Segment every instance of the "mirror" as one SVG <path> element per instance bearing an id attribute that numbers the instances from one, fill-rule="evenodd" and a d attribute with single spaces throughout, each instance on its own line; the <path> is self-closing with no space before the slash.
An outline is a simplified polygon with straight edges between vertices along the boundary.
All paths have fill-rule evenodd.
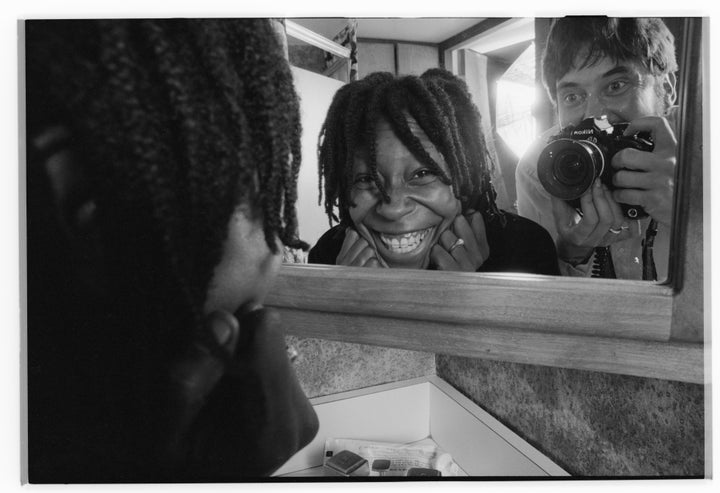
<path id="1" fill-rule="evenodd" d="M 301 236 L 312 245 L 328 227 L 325 212 L 317 203 L 317 136 L 331 98 L 339 86 L 327 80 L 328 76 L 343 83 L 349 79 L 349 52 L 339 56 L 325 45 L 341 39 L 348 46 L 348 29 L 354 30 L 358 79 L 373 71 L 387 71 L 400 75 L 421 73 L 429 68 L 443 66 L 465 80 L 481 115 L 489 151 L 497 164 L 492 177 L 498 208 L 516 214 L 522 205 L 517 197 L 516 168 L 519 160 L 538 136 L 557 123 L 557 114 L 539 81 L 541 56 L 551 19 L 513 18 L 375 19 L 303 18 L 287 20 L 291 63 L 299 74 L 309 70 L 326 78 L 299 76 L 299 92 L 306 101 L 304 115 L 308 120 L 305 125 L 304 165 L 301 174 L 298 205 Z M 649 273 L 645 278 L 640 265 L 655 265 L 657 272 L 655 279 L 665 283 L 669 278 L 671 229 L 661 223 L 653 239 L 648 231 L 649 218 L 639 223 L 625 217 L 622 228 L 638 229 L 634 242 L 625 241 L 610 247 L 618 279 L 653 279 Z M 683 60 L 687 58 L 684 43 L 686 18 L 668 18 L 663 20 L 674 37 L 679 69 L 678 93 L 682 94 Z M 557 237 L 550 210 L 541 217 L 528 209 L 536 205 L 532 202 L 519 213 L 539 223 Z M 654 254 L 654 260 L 642 260 L 646 254 Z M 613 237 L 607 234 L 601 241 L 613 241 Z M 570 267 L 561 273 L 576 275 Z M 312 36 L 297 36 L 298 29 Z M 587 272 L 592 262 L 586 262 Z M 651 248 L 642 247 L 646 242 Z"/>
<path id="2" fill-rule="evenodd" d="M 545 365 L 587 369 L 696 382 L 703 381 L 702 242 L 702 193 L 702 164 L 709 146 L 703 146 L 702 101 L 708 85 L 702 83 L 703 35 L 702 18 L 676 18 L 672 20 L 680 66 L 678 85 L 679 129 L 691 128 L 693 132 L 679 131 L 678 163 L 691 163 L 680 168 L 675 207 L 675 217 L 668 279 L 661 283 L 504 274 L 477 274 L 353 268 L 330 266 L 284 266 L 279 284 L 269 303 L 281 309 L 298 335 Z M 498 32 L 504 24 L 514 21 L 517 31 L 549 23 L 549 19 L 526 21 L 495 19 L 462 19 L 470 24 L 435 46 L 445 68 L 464 63 L 458 52 L 481 37 Z M 363 43 L 393 46 L 385 52 L 400 53 L 398 40 L 363 39 L 363 19 L 358 20 L 359 74 L 363 73 Z M 317 204 L 317 181 L 311 155 L 304 155 L 304 166 L 312 172 L 311 188 L 299 191 Z M 548 126 L 553 111 L 546 106 L 532 107 L 534 118 Z M 326 229 L 325 217 L 319 207 L 314 221 Z M 318 135 L 305 127 L 312 141 Z M 404 63 L 395 57 L 390 67 Z M 371 70 L 381 69 L 375 61 Z M 491 42 L 485 49 L 494 52 Z M 505 186 L 507 193 L 515 187 Z"/>

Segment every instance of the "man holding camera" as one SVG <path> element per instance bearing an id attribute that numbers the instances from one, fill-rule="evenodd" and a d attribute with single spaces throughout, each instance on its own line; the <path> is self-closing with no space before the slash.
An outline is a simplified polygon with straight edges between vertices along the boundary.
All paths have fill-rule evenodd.
<path id="1" fill-rule="evenodd" d="M 676 97 L 675 86 L 677 65 L 675 57 L 674 38 L 661 19 L 652 18 L 565 17 L 555 21 L 549 32 L 542 65 L 543 81 L 550 97 L 557 109 L 559 124 L 543 134 L 521 159 L 516 170 L 518 213 L 543 225 L 556 240 L 561 271 L 566 275 L 655 280 L 666 277 L 670 226 L 672 214 L 677 141 L 669 119 Z M 604 160 L 606 180 L 596 178 L 576 203 L 571 203 L 548 192 L 538 177 L 538 160 L 549 140 L 580 124 L 586 125 L 590 118 L 598 125 L 628 124 L 619 138 L 634 139 L 639 133 L 653 142 L 649 149 L 620 145 L 620 150 L 609 152 L 601 147 Z M 640 210 L 640 215 L 628 214 L 628 210 Z"/>

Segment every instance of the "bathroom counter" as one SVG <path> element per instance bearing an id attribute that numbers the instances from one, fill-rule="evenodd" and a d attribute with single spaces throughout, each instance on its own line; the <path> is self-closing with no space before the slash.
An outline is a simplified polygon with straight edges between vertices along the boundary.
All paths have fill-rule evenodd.
<path id="1" fill-rule="evenodd" d="M 343 438 L 408 444 L 430 439 L 442 449 L 450 454 L 459 467 L 470 476 L 495 477 L 533 477 L 568 476 L 567 472 L 443 380 L 436 376 L 428 376 L 310 399 L 320 420 L 320 428 L 314 440 L 285 463 L 273 476 L 280 477 L 312 477 L 327 476 L 323 465 L 323 450 L 327 438 Z"/>

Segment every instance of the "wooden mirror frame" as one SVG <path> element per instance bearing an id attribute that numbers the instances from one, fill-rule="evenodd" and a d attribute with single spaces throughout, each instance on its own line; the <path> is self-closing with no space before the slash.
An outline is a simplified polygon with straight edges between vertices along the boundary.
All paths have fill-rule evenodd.
<path id="1" fill-rule="evenodd" d="M 485 274 L 356 268 L 315 265 L 284 265 L 266 304 L 279 309 L 288 333 L 293 335 L 503 361 L 606 372 L 696 383 L 705 382 L 703 239 L 703 163 L 709 163 L 707 122 L 703 125 L 704 112 L 691 112 L 692 108 L 702 109 L 703 95 L 707 100 L 707 18 L 686 18 L 683 63 L 680 79 L 681 124 L 678 129 L 678 169 L 670 264 L 670 278 L 663 284 L 643 282 L 509 274 Z"/>

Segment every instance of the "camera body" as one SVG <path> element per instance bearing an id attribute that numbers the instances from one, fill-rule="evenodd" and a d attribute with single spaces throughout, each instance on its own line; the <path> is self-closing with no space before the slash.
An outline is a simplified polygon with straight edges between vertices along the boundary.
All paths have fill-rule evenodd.
<path id="1" fill-rule="evenodd" d="M 551 137 L 541 152 L 537 165 L 538 177 L 543 186 L 551 195 L 562 199 L 580 211 L 580 197 L 587 192 L 597 177 L 611 190 L 616 189 L 611 180 L 616 170 L 610 164 L 613 156 L 619 151 L 626 148 L 632 148 L 644 151 L 652 151 L 654 145 L 650 137 L 642 134 L 627 136 L 622 135 L 629 123 L 610 124 L 605 117 L 585 119 L 576 126 L 566 127 L 557 135 Z M 641 206 L 627 204 L 620 204 L 625 216 L 632 219 L 638 219 L 648 216 Z"/>

